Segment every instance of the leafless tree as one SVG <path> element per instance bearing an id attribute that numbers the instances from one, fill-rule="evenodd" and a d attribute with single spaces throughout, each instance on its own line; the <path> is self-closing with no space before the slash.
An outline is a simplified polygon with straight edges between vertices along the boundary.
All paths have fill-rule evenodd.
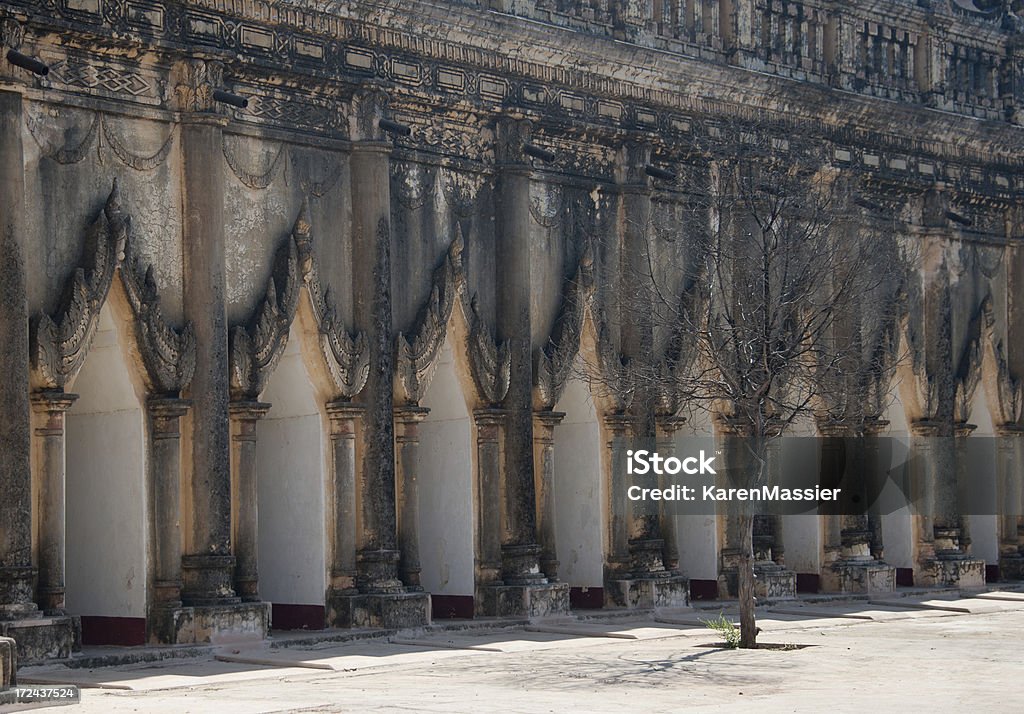
<path id="1" fill-rule="evenodd" d="M 682 403 L 711 411 L 745 460 L 740 488 L 767 486 L 769 444 L 801 417 L 847 424 L 852 434 L 860 433 L 866 421 L 881 416 L 895 365 L 896 333 L 902 288 L 912 257 L 891 231 L 869 218 L 871 202 L 859 196 L 859 177 L 831 166 L 820 141 L 789 134 L 765 123 L 755 125 L 724 121 L 695 139 L 683 171 L 665 181 L 676 208 L 650 220 L 640 261 L 620 260 L 616 317 L 625 325 L 647 325 L 650 347 L 628 359 L 638 395 L 651 394 L 645 406 L 672 410 Z M 738 578 L 742 647 L 756 647 L 753 533 L 754 514 L 749 502 L 738 514 L 739 554 Z M 661 238 L 666 217 L 675 224 L 673 246 Z M 599 365 L 597 373 L 608 374 L 607 365 Z"/>

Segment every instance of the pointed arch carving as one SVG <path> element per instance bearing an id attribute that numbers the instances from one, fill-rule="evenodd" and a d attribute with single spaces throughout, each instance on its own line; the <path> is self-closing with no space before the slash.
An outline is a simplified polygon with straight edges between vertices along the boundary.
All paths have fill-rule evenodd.
<path id="1" fill-rule="evenodd" d="M 61 389 L 75 377 L 82 367 L 98 323 L 100 310 L 105 302 L 125 244 L 128 222 L 121 209 L 119 188 L 116 179 L 102 211 L 92 223 L 86 234 L 84 260 L 73 272 L 67 282 L 57 311 L 52 315 L 40 313 L 31 324 L 32 386 L 37 389 Z"/>
<path id="2" fill-rule="evenodd" d="M 136 253 L 133 238 L 129 235 L 125 244 L 124 257 L 119 271 L 121 282 L 134 317 L 136 339 L 148 379 L 151 393 L 175 396 L 189 385 L 194 371 L 196 343 L 192 323 L 186 323 L 182 329 L 173 328 L 166 320 L 162 310 L 160 298 L 152 264 L 142 267 L 142 261 Z"/>
<path id="3" fill-rule="evenodd" d="M 593 294 L 594 284 L 594 257 L 592 244 L 587 241 L 572 278 L 567 282 L 561 307 L 548 343 L 534 352 L 534 403 L 537 408 L 550 409 L 558 402 L 565 388 L 579 350 L 587 309 Z"/>
<path id="4" fill-rule="evenodd" d="M 988 348 L 985 355 L 992 360 L 995 385 L 995 411 L 1001 425 L 1014 425 L 1024 423 L 1024 382 L 1011 373 L 1006 347 L 1003 337 L 998 334 L 996 318 L 993 307 L 991 293 L 982 304 L 984 319 L 985 342 Z"/>
<path id="5" fill-rule="evenodd" d="M 413 327 L 407 334 L 399 332 L 395 340 L 396 368 L 394 379 L 394 395 L 397 403 L 418 404 L 425 395 L 435 371 L 438 358 L 454 318 L 460 322 L 460 331 L 465 337 L 470 371 L 480 400 L 488 404 L 497 404 L 503 400 L 508 390 L 511 368 L 511 354 L 506 345 L 495 340 L 493 331 L 480 313 L 477 295 L 470 296 L 463 263 L 464 240 L 461 226 L 456 226 L 456 234 L 439 266 L 434 271 L 430 295 L 419 311 Z"/>
<path id="6" fill-rule="evenodd" d="M 451 243 L 442 262 L 434 271 L 430 295 L 420 310 L 413 328 L 408 336 L 400 331 L 396 337 L 396 369 L 394 381 L 395 399 L 400 403 L 418 403 L 424 397 L 437 365 L 437 359 L 447 334 L 447 328 L 459 292 L 464 292 L 464 280 L 462 260 L 463 241 L 460 230 Z"/>
<path id="7" fill-rule="evenodd" d="M 340 318 L 330 289 L 323 288 L 312 243 L 313 232 L 308 202 L 304 200 L 290 235 L 277 250 L 264 297 L 248 323 L 232 328 L 230 345 L 232 399 L 256 400 L 285 350 L 304 287 L 317 328 L 320 353 L 331 381 L 332 390 L 340 399 L 351 399 L 364 388 L 369 374 L 369 349 L 365 334 L 350 334 Z"/>
<path id="8" fill-rule="evenodd" d="M 147 387 L 152 394 L 175 395 L 187 386 L 193 373 L 195 361 L 195 340 L 191 323 L 179 329 L 170 325 L 163 313 L 158 289 L 151 265 L 143 269 L 131 233 L 131 217 L 122 210 L 120 189 L 116 178 L 103 209 L 87 231 L 84 262 L 69 276 L 59 308 L 53 315 L 41 313 L 32 322 L 30 332 L 32 363 L 31 385 L 34 390 L 63 390 L 81 370 L 97 328 L 100 312 L 110 293 L 115 273 L 119 275 L 133 318 L 136 344 L 143 363 Z"/>

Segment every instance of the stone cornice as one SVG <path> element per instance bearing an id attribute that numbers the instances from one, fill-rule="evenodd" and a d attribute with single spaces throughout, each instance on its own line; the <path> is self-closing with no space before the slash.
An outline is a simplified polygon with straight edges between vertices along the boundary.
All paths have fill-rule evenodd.
<path id="1" fill-rule="evenodd" d="M 224 58 L 227 50 L 242 58 L 226 65 L 231 83 L 274 97 L 272 83 L 322 85 L 328 97 L 320 110 L 310 102 L 310 127 L 324 125 L 312 114 L 338 112 L 348 85 L 376 77 L 388 83 L 399 107 L 406 98 L 434 106 L 465 106 L 488 114 L 509 103 L 556 123 L 563 120 L 589 125 L 606 136 L 625 130 L 649 131 L 653 135 L 684 138 L 694 119 L 732 113 L 794 125 L 837 144 L 973 164 L 1016 174 L 1024 169 L 1017 155 L 1022 131 L 1004 123 L 984 122 L 911 104 L 888 102 L 805 82 L 764 75 L 717 63 L 711 79 L 707 62 L 461 6 L 426 2 L 362 3 L 364 20 L 319 14 L 281 3 L 270 4 L 252 0 L 206 0 L 171 6 L 150 17 L 150 30 L 114 31 L 111 25 L 75 23 L 80 47 L 87 31 L 118 38 L 123 44 L 150 44 L 162 64 L 181 54 L 182 37 Z M 50 31 L 62 34 L 60 21 L 36 15 L 27 28 L 43 38 Z M 289 90 L 263 119 L 236 112 L 236 120 L 273 123 L 290 94 L 299 105 L 302 99 Z M 1020 187 L 1007 177 L 1002 193 L 1013 195 Z M 50 42 L 42 39 L 40 49 L 48 49 Z M 900 133 L 913 128 L 915 137 Z"/>

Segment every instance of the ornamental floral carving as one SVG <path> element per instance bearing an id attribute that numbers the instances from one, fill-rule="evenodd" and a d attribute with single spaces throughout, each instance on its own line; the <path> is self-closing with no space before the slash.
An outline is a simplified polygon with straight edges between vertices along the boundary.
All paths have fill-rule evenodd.
<path id="1" fill-rule="evenodd" d="M 442 262 L 434 271 L 430 296 L 420 310 L 413 328 L 408 335 L 400 332 L 396 338 L 396 370 L 394 382 L 396 402 L 417 404 L 424 396 L 435 371 L 438 357 L 447 335 L 447 326 L 460 291 L 464 285 L 462 262 L 463 240 L 460 231 L 453 240 Z"/>
<path id="2" fill-rule="evenodd" d="M 106 299 L 126 241 L 129 222 L 121 209 L 119 186 L 115 179 L 103 210 L 89 228 L 86 236 L 85 261 L 76 268 L 68 280 L 58 310 L 52 314 L 41 313 L 32 322 L 30 331 L 32 363 L 32 386 L 36 389 L 63 389 L 80 371 L 97 327 L 100 311 Z"/>
<path id="3" fill-rule="evenodd" d="M 369 373 L 369 350 L 365 334 L 349 334 L 339 317 L 331 291 L 322 285 L 313 248 L 312 231 L 308 202 L 304 201 L 291 233 L 278 249 L 264 297 L 247 325 L 237 326 L 231 332 L 230 341 L 232 398 L 236 400 L 255 400 L 261 394 L 287 345 L 291 326 L 299 305 L 301 288 L 305 287 L 318 333 L 318 344 L 335 393 L 340 399 L 350 399 L 364 389 Z"/>
<path id="4" fill-rule="evenodd" d="M 166 320 L 162 309 L 152 264 L 143 268 L 140 258 L 135 252 L 133 239 L 129 236 L 125 243 L 124 258 L 119 271 L 121 282 L 135 319 L 134 323 L 136 339 L 148 379 L 151 392 L 155 394 L 175 396 L 190 383 L 194 371 L 196 345 L 194 331 L 191 323 L 187 323 L 182 329 L 175 329 Z"/>
<path id="5" fill-rule="evenodd" d="M 535 392 L 534 399 L 536 408 L 553 408 L 560 397 L 572 372 L 573 364 L 579 349 L 587 305 L 592 294 L 594 283 L 594 260 L 592 246 L 588 241 L 582 253 L 574 275 L 567 283 L 562 305 L 548 344 L 534 352 Z"/>

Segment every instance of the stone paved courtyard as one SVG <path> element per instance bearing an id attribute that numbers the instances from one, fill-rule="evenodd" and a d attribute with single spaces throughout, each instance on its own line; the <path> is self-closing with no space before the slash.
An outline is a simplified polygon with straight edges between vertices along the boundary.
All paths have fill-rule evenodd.
<path id="1" fill-rule="evenodd" d="M 201 657 L 91 669 L 23 668 L 22 682 L 74 682 L 95 687 L 83 690 L 82 703 L 68 712 L 232 712 L 479 712 L 595 712 L 742 711 L 939 711 L 1018 712 L 1024 710 L 1024 666 L 1020 646 L 1024 623 L 1024 594 L 1006 593 L 963 598 L 952 595 L 846 603 L 780 605 L 761 612 L 762 642 L 810 646 L 788 651 L 731 651 L 706 646 L 719 638 L 698 623 L 709 611 L 681 611 L 656 617 L 569 622 L 491 630 L 437 631 L 350 642 L 297 642 L 287 648 L 237 644 L 210 651 Z"/>

